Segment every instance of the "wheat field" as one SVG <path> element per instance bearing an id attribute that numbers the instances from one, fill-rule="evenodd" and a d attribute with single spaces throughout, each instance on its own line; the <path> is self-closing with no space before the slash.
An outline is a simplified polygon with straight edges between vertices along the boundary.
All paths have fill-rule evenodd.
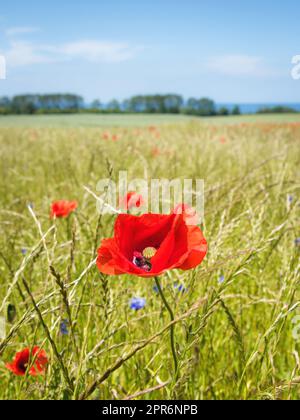
<path id="1" fill-rule="evenodd" d="M 0 132 L 0 314 L 3 332 L 0 341 L 0 399 L 298 399 L 300 395 L 300 314 L 299 271 L 300 123 L 296 121 L 255 120 L 245 121 L 237 118 L 230 124 L 196 119 L 164 122 L 153 129 L 143 124 L 65 127 L 1 125 Z M 116 181 L 120 170 L 127 170 L 130 178 L 202 178 L 205 182 L 205 219 L 202 227 L 210 250 L 199 268 L 187 272 L 172 271 L 161 277 L 164 293 L 175 314 L 175 338 L 180 374 L 174 376 L 169 341 L 170 318 L 154 288 L 154 279 L 128 276 L 103 276 L 95 265 L 96 253 L 102 239 L 112 237 L 115 215 L 98 215 L 95 196 L 97 181 L 106 177 Z M 45 374 L 37 377 L 13 375 L 6 366 L 18 351 L 38 345 L 46 351 L 49 361 Z M 61 199 L 77 200 L 80 206 L 69 218 L 53 220 L 49 218 L 51 202 Z M 145 298 L 146 305 L 137 312 L 130 307 L 130 300 L 135 297 Z M 62 321 L 67 324 L 67 331 L 62 331 Z"/>

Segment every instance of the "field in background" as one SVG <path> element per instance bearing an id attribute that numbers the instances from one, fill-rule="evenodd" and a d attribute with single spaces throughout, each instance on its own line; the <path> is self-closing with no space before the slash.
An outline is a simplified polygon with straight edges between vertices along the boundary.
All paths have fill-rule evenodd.
<path id="1" fill-rule="evenodd" d="M 299 247 L 294 240 L 300 237 L 299 218 L 300 191 L 299 172 L 300 116 L 250 116 L 202 119 L 158 116 L 81 116 L 0 117 L 0 316 L 5 316 L 8 303 L 17 307 L 17 317 L 11 324 L 7 323 L 6 339 L 0 342 L 0 399 L 35 398 L 69 399 L 73 398 L 232 399 L 300 399 L 300 342 L 293 333 L 295 316 L 300 314 L 299 271 Z M 176 340 L 181 372 L 178 382 L 173 379 L 168 333 L 163 330 L 169 318 L 154 290 L 152 280 L 129 277 L 102 277 L 92 263 L 102 238 L 111 237 L 115 217 L 97 215 L 95 199 L 83 187 L 95 191 L 98 180 L 110 176 L 117 181 L 119 170 L 128 170 L 129 178 L 203 178 L 205 182 L 205 222 L 203 229 L 209 245 L 209 252 L 203 264 L 193 272 L 171 272 L 162 279 L 166 295 L 176 314 Z M 46 375 L 40 378 L 14 377 L 4 366 L 21 348 L 35 345 L 43 347 L 49 356 L 50 364 Z M 69 220 L 50 221 L 49 216 L 50 203 L 58 199 L 77 199 L 80 207 Z M 67 318 L 66 308 L 55 278 L 49 270 L 52 265 L 64 282 L 74 324 L 74 335 L 61 335 L 59 327 L 61 320 Z M 25 280 L 62 358 L 62 366 L 58 361 L 22 281 Z M 138 312 L 131 310 L 128 303 L 135 295 L 146 299 L 146 307 Z M 74 385 L 72 391 L 65 382 L 64 369 Z M 100 380 L 96 390 L 89 395 L 88 388 L 96 380 Z M 178 290 L 178 284 L 184 285 L 185 292 Z M 29 203 L 33 209 L 32 214 L 27 207 Z"/>
<path id="2" fill-rule="evenodd" d="M 260 115 L 248 115 L 204 118 L 179 115 L 113 115 L 98 115 L 84 114 L 62 115 L 44 115 L 40 116 L 36 115 L 32 116 L 0 116 L 0 127 L 103 127 L 101 126 L 110 127 L 135 126 L 143 127 L 150 125 L 172 124 L 179 123 L 186 123 L 191 121 L 202 122 L 209 124 L 216 124 L 221 125 L 258 122 L 259 123 L 279 123 L 300 122 L 300 113 L 298 114 L 282 114 Z"/>

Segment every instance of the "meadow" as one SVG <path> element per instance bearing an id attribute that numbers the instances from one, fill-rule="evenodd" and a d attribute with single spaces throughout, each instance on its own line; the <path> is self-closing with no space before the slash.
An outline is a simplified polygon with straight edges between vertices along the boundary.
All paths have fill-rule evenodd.
<path id="1" fill-rule="evenodd" d="M 249 116 L 200 119 L 187 117 L 127 116 L 81 116 L 0 117 L 0 316 L 6 332 L 0 340 L 0 399 L 300 399 L 300 371 L 299 214 L 300 181 L 299 174 L 300 118 L 296 115 Z M 98 271 L 95 260 L 101 240 L 112 236 L 115 215 L 99 215 L 96 208 L 96 183 L 103 178 L 117 179 L 120 170 L 127 170 L 130 178 L 201 178 L 205 180 L 205 217 L 202 229 L 208 243 L 208 253 L 201 266 L 189 271 L 170 271 L 160 278 L 166 298 L 176 315 L 173 324 L 155 288 L 154 279 L 129 276 L 105 276 Z M 45 349 L 49 362 L 45 374 L 37 376 L 16 376 L 5 367 L 19 350 L 35 346 Z M 49 218 L 51 203 L 59 199 L 78 200 L 79 208 L 65 220 Z M 178 375 L 174 374 L 169 338 L 171 323 L 175 329 L 175 343 L 179 366 Z M 138 311 L 131 308 L 130 302 L 133 297 L 145 298 L 147 304 Z"/>
<path id="2" fill-rule="evenodd" d="M 146 127 L 152 125 L 188 123 L 193 121 L 211 125 L 228 125 L 244 123 L 289 123 L 300 122 L 300 114 L 266 114 L 262 115 L 256 114 L 251 115 L 206 117 L 195 117 L 179 114 L 143 114 L 139 115 L 133 114 L 110 114 L 106 115 L 102 114 L 65 114 L 61 115 L 22 115 L 16 116 L 12 115 L 0 117 L 0 127 L 6 128 L 11 127 L 31 128 L 34 127 L 60 127 L 64 128 L 81 127 L 93 128 L 94 127 L 106 128 L 119 127 Z"/>

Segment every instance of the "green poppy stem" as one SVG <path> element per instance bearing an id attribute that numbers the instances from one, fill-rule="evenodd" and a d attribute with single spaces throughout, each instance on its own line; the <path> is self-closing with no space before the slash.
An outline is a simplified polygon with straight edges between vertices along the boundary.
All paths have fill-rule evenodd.
<path id="1" fill-rule="evenodd" d="M 173 323 L 170 327 L 170 337 L 171 347 L 173 358 L 174 363 L 175 379 L 177 380 L 179 373 L 178 367 L 178 363 L 175 345 L 175 342 L 174 333 L 175 327 Z M 169 313 L 171 321 L 174 321 L 175 318 L 172 310 L 166 299 L 161 287 L 158 277 L 155 277 L 155 282 L 159 293 L 166 308 Z"/>

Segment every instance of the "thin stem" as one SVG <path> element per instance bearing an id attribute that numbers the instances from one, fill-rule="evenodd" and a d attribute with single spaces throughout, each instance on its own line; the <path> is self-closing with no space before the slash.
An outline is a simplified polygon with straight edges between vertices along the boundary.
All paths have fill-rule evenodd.
<path id="1" fill-rule="evenodd" d="M 179 374 L 178 368 L 178 364 L 175 346 L 175 342 L 174 335 L 175 325 L 171 323 L 170 330 L 170 336 L 171 348 L 173 357 L 175 374 L 175 379 L 177 379 Z M 165 297 L 160 284 L 158 277 L 155 277 L 155 282 L 159 293 L 165 306 L 168 311 L 170 316 L 171 322 L 173 322 L 175 318 L 172 310 Z"/>
<path id="2" fill-rule="evenodd" d="M 75 335 L 73 318 L 72 317 L 68 294 L 64 281 L 61 278 L 60 274 L 55 270 L 53 266 L 50 266 L 50 271 L 53 276 L 54 277 L 57 284 L 59 286 L 66 312 L 71 331 L 71 336 L 76 356 L 79 358 L 79 351 L 76 342 Z"/>
<path id="3" fill-rule="evenodd" d="M 25 288 L 30 298 L 35 310 L 36 311 L 40 321 L 43 328 L 54 353 L 61 367 L 62 372 L 66 382 L 70 389 L 70 390 L 74 392 L 74 387 L 72 381 L 69 376 L 68 370 L 64 364 L 61 354 L 60 354 L 54 341 L 51 336 L 50 332 L 44 320 L 40 310 L 33 296 L 27 283 L 24 278 L 22 280 Z"/>

